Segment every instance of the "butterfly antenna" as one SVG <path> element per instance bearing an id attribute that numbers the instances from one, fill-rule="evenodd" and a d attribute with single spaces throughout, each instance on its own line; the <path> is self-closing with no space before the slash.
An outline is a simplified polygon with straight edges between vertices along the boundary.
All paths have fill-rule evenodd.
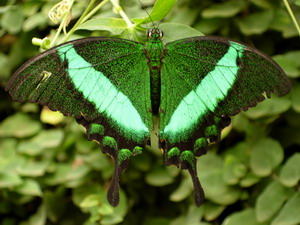
<path id="1" fill-rule="evenodd" d="M 148 16 L 151 21 L 151 23 L 152 23 L 154 28 L 156 28 L 156 27 L 149 13 L 144 6 L 141 1 L 142 0 L 139 0 L 140 3 L 142 7 L 146 12 Z"/>

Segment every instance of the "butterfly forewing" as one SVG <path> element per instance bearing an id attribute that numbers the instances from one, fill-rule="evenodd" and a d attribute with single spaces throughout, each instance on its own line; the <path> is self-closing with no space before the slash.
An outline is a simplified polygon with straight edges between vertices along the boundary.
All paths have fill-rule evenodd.
<path id="1" fill-rule="evenodd" d="M 195 37 L 172 42 L 166 45 L 166 52 L 162 69 L 161 82 L 162 82 L 161 111 L 166 113 L 160 114 L 161 136 L 165 139 L 172 143 L 180 142 L 187 139 L 209 119 L 215 116 L 219 118 L 226 118 L 250 107 L 255 105 L 264 99 L 263 94 L 269 95 L 273 92 L 279 95 L 286 94 L 290 89 L 290 84 L 285 74 L 275 62 L 268 57 L 256 50 L 245 46 L 239 43 L 222 38 L 216 37 Z"/>
<path id="2" fill-rule="evenodd" d="M 37 102 L 43 105 L 49 106 L 52 110 L 60 110 L 63 114 L 73 116 L 78 119 L 83 118 L 90 124 L 94 121 L 103 123 L 114 131 L 110 132 L 116 136 L 120 135 L 126 139 L 141 144 L 144 139 L 149 136 L 148 132 L 148 128 L 152 126 L 152 119 L 149 109 L 151 108 L 149 78 L 149 72 L 145 56 L 143 52 L 143 45 L 135 42 L 119 39 L 97 38 L 86 38 L 61 45 L 45 52 L 34 58 L 25 64 L 17 71 L 9 82 L 7 88 L 14 99 L 18 101 L 26 101 Z"/>

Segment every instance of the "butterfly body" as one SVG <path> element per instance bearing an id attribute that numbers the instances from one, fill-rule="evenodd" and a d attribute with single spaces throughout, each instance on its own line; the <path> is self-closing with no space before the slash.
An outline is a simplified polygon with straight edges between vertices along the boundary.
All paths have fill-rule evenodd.
<path id="1" fill-rule="evenodd" d="M 141 152 L 150 137 L 150 133 L 154 128 L 153 115 L 159 120 L 159 138 L 165 164 L 169 165 L 173 164 L 183 169 L 187 169 L 191 175 L 195 189 L 194 196 L 197 206 L 201 205 L 204 199 L 204 193 L 197 177 L 196 157 L 205 154 L 210 144 L 219 140 L 221 130 L 230 124 L 230 117 L 257 104 L 264 99 L 264 94 L 269 97 L 272 92 L 280 96 L 286 94 L 290 89 L 290 83 L 283 71 L 273 60 L 257 50 L 228 39 L 216 37 L 197 37 L 178 40 L 164 45 L 162 41 L 162 33 L 158 28 L 148 30 L 148 42 L 144 45 L 140 43 L 123 39 L 98 37 L 94 38 L 86 38 L 69 42 L 51 49 L 35 57 L 18 69 L 7 84 L 7 88 L 14 100 L 36 102 L 75 118 L 77 122 L 86 128 L 88 139 L 98 141 L 103 152 L 112 156 L 115 164 L 115 170 L 111 186 L 108 192 L 108 201 L 115 206 L 119 201 L 119 176 L 127 168 L 130 157 Z"/>

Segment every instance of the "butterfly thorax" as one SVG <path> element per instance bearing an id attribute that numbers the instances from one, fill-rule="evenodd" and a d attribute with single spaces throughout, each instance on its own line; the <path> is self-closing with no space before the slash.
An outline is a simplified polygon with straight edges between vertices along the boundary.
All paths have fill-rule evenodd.
<path id="1" fill-rule="evenodd" d="M 158 114 L 159 104 L 160 106 L 161 79 L 160 75 L 163 57 L 164 57 L 164 46 L 162 42 L 162 39 L 163 35 L 162 31 L 156 28 L 152 29 L 149 29 L 147 32 L 148 41 L 145 45 L 145 50 L 148 62 L 148 65 L 150 69 L 150 83 L 151 93 L 152 113 L 154 114 Z"/>

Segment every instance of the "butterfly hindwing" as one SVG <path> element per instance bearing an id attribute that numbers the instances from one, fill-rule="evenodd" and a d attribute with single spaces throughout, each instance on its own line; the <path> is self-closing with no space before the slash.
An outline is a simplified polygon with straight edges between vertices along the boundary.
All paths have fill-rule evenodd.
<path id="1" fill-rule="evenodd" d="M 14 100 L 23 102 L 25 101 L 36 102 L 46 106 L 55 111 L 57 110 L 68 116 L 74 116 L 79 123 L 86 127 L 88 138 L 99 142 L 104 152 L 110 154 L 114 159 L 116 168 L 111 188 L 108 194 L 109 199 L 113 206 L 118 204 L 118 178 L 121 172 L 126 168 L 129 156 L 138 153 L 149 137 L 149 131 L 152 127 L 149 72 L 146 57 L 143 51 L 143 45 L 129 40 L 101 38 L 85 38 L 58 46 L 40 54 L 26 63 L 16 72 L 8 83 L 7 88 Z"/>
<path id="2" fill-rule="evenodd" d="M 279 95 L 284 95 L 290 90 L 290 84 L 285 74 L 273 60 L 256 50 L 245 46 L 241 44 L 224 38 L 214 37 L 194 37 L 168 43 L 165 47 L 164 63 L 161 72 L 161 81 L 162 85 L 160 111 L 160 137 L 163 141 L 164 157 L 166 164 L 173 164 L 188 169 L 192 176 L 195 188 L 195 200 L 197 205 L 202 204 L 204 193 L 197 178 L 195 157 L 205 153 L 210 142 L 214 142 L 219 139 L 221 130 L 230 124 L 230 116 L 255 105 L 264 99 L 264 93 L 268 96 L 273 92 Z"/>

